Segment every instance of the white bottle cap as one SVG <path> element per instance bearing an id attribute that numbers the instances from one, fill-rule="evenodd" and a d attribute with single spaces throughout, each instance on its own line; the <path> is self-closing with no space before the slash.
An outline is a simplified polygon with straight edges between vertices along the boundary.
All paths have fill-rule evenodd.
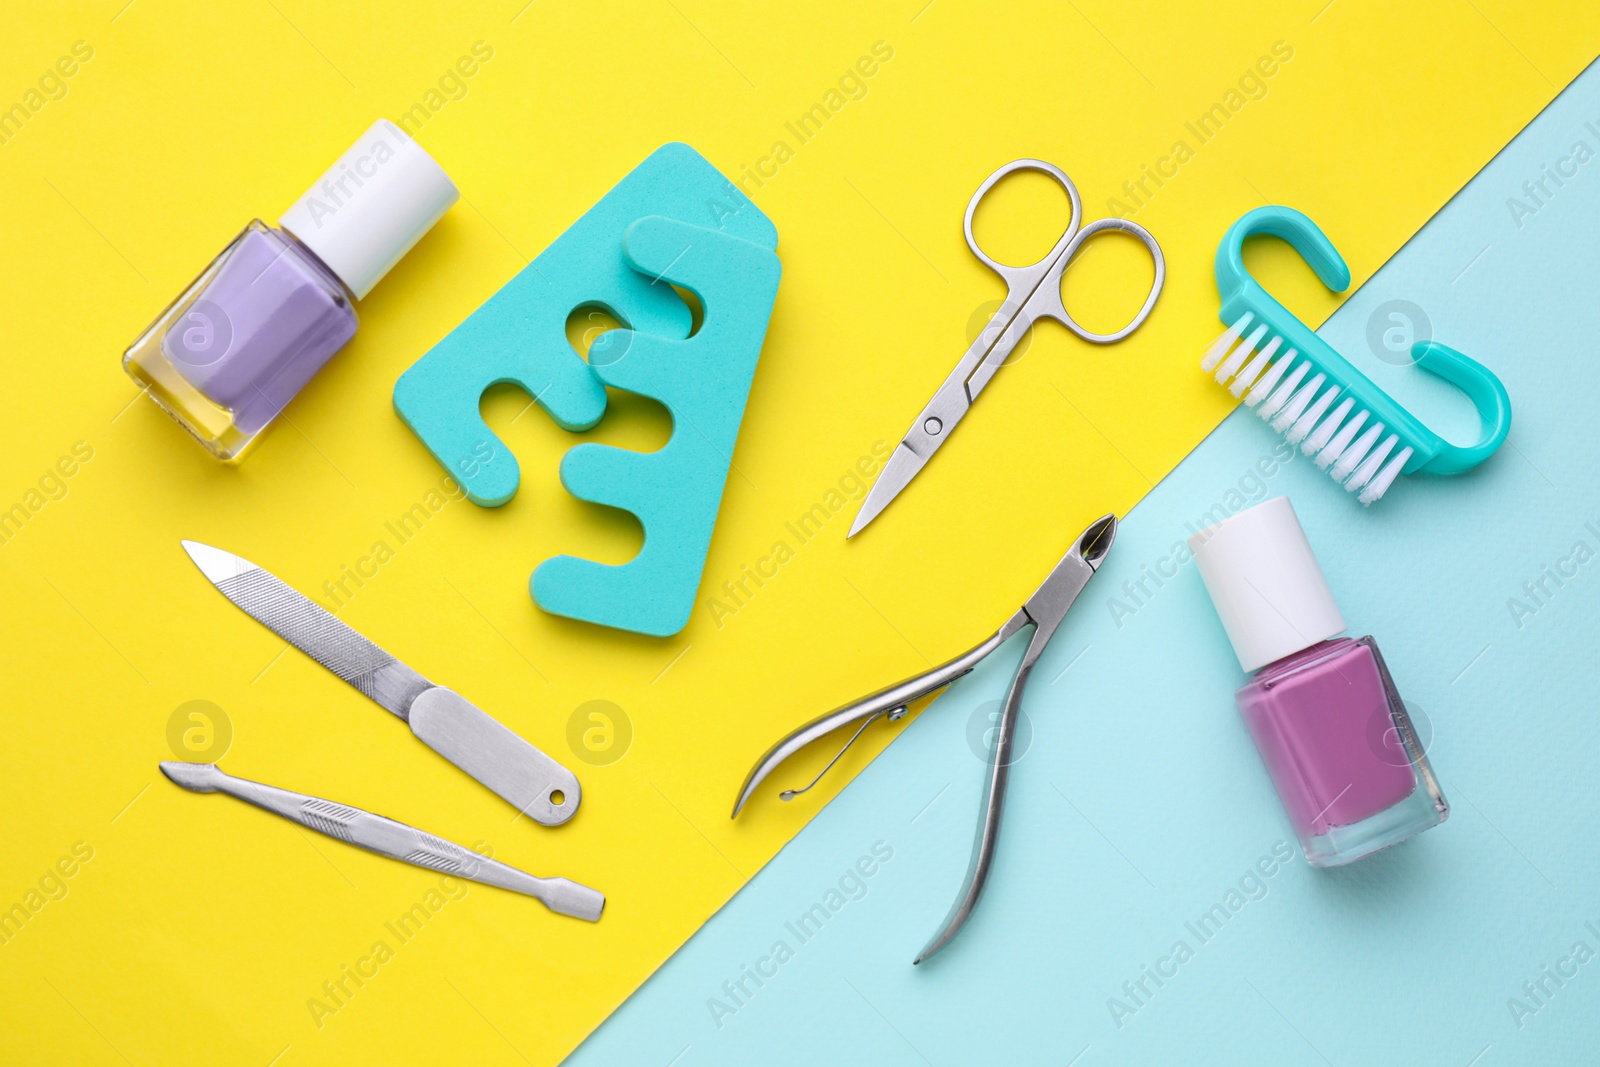
<path id="1" fill-rule="evenodd" d="M 1347 626 L 1288 498 L 1279 496 L 1237 514 L 1192 536 L 1187 543 L 1243 669 L 1248 673 L 1344 632 Z"/>
<path id="2" fill-rule="evenodd" d="M 460 196 L 452 182 L 435 161 L 401 129 L 386 119 L 379 119 L 279 220 L 279 224 L 319 257 L 360 300 L 438 220 Z"/>

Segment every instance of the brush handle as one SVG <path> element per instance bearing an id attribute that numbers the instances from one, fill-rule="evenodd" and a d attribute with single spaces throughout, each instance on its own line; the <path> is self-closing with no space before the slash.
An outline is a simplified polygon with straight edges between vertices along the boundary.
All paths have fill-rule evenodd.
<path id="1" fill-rule="evenodd" d="M 1413 452 L 1404 468 L 1406 472 L 1458 473 L 1480 464 L 1506 440 L 1511 424 L 1510 399 L 1502 382 L 1482 364 L 1437 342 L 1420 342 L 1411 350 L 1417 366 L 1463 391 L 1478 411 L 1483 431 L 1477 444 L 1457 447 L 1436 434 L 1276 300 L 1247 272 L 1242 255 L 1244 240 L 1253 235 L 1276 236 L 1294 247 L 1331 291 L 1342 292 L 1352 282 L 1348 266 L 1322 230 L 1304 213 L 1283 206 L 1266 206 L 1248 212 L 1231 227 L 1218 248 L 1215 263 L 1216 282 L 1222 301 L 1220 316 L 1225 325 L 1237 324 L 1248 312 L 1257 324 L 1266 324 L 1318 372 L 1371 415 L 1372 424 L 1381 423 Z"/>

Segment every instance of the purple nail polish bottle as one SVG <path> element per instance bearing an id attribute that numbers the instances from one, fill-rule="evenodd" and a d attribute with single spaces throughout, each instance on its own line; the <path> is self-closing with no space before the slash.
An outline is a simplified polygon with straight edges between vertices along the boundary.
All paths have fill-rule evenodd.
<path id="1" fill-rule="evenodd" d="M 1445 821 L 1449 811 L 1429 762 L 1373 637 L 1341 637 L 1347 627 L 1288 498 L 1278 496 L 1191 536 L 1188 544 L 1244 671 L 1255 673 L 1235 697 L 1310 864 L 1325 867 L 1348 864 Z"/>
<path id="2" fill-rule="evenodd" d="M 280 219 L 276 229 L 254 219 L 124 354 L 124 369 L 172 416 L 221 460 L 238 459 L 300 390 L 356 332 L 355 300 L 363 298 L 459 197 L 455 187 L 436 162 L 395 124 L 379 119 Z"/>

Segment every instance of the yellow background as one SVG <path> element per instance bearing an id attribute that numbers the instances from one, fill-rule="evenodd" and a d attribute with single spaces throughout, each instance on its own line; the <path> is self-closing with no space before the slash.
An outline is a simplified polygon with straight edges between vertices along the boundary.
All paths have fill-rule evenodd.
<path id="1" fill-rule="evenodd" d="M 657 0 L 613 8 L 555 0 L 352 6 L 303 0 L 17 4 L 0 39 L 0 105 L 20 99 L 55 60 L 86 40 L 94 55 L 0 152 L 0 276 L 6 381 L 0 392 L 0 508 L 17 503 L 81 440 L 94 454 L 0 551 L 6 733 L 0 765 L 0 909 L 18 902 L 81 840 L 94 854 L 0 951 L 0 1042 L 12 1062 L 146 1063 L 555 1062 L 616 1007 L 897 731 L 878 728 L 805 800 L 780 806 L 767 789 L 738 824 L 726 817 L 743 772 L 774 738 L 806 718 L 967 647 L 1012 610 L 1090 518 L 1128 508 L 1226 414 L 1229 398 L 1194 367 L 1218 327 L 1210 260 L 1225 226 L 1264 200 L 1307 210 L 1365 278 L 1591 59 L 1600 10 L 1590 3 L 1319 1 L 1189 5 L 907 3 L 752 4 Z M 650 151 L 671 139 L 688 141 L 733 178 L 785 140 L 795 155 L 752 195 L 777 224 L 785 274 L 701 589 L 703 599 L 786 539 L 796 555 L 721 625 L 705 606 L 675 639 L 643 639 L 540 614 L 526 593 L 532 567 L 558 551 L 622 561 L 638 543 L 637 523 L 565 496 L 555 470 L 573 441 L 513 394 L 491 396 L 485 410 L 522 460 L 522 491 L 502 510 L 451 502 L 403 547 L 384 526 L 425 497 L 442 475 L 390 409 L 392 381 Z M 362 330 L 239 468 L 219 466 L 144 398 L 118 368 L 120 353 L 253 215 L 275 218 L 378 115 L 398 119 L 480 40 L 495 54 L 418 134 L 460 186 L 464 199 L 360 307 Z M 806 545 L 785 531 L 881 440 L 892 445 L 965 347 L 974 315 L 1003 289 L 964 249 L 959 216 L 974 186 L 998 164 L 1028 154 L 1057 162 L 1077 180 L 1090 218 L 1182 138 L 1196 153 L 1137 216 L 1164 245 L 1170 280 L 1154 315 L 1131 341 L 1096 350 L 1051 325 L 998 377 L 949 446 L 862 538 L 844 542 L 854 502 Z M 177 547 L 186 536 L 239 552 L 312 595 L 383 541 L 397 550 L 340 615 L 410 665 L 467 696 L 580 773 L 583 810 L 557 831 L 533 826 L 410 737 L 401 724 L 224 602 Z M 186 794 L 157 775 L 174 709 L 196 698 L 220 705 L 233 731 L 228 771 L 365 807 L 609 894 L 605 920 L 592 927 L 488 887 L 449 902 L 319 1029 L 308 1005 L 438 881 L 230 801 Z M 1061 213 L 1036 183 L 1017 182 L 980 222 L 998 251 L 1044 250 Z M 1120 247 L 1082 259 L 1068 297 L 1091 324 L 1110 325 L 1145 268 Z M 568 716 L 591 699 L 615 702 L 632 722 L 632 748 L 612 764 L 592 767 L 567 747 Z M 1280 40 L 1295 54 L 1208 145 L 1184 130 Z M 785 130 L 880 40 L 894 55 L 809 143 Z M 1307 321 L 1320 322 L 1336 303 L 1287 255 L 1251 253 Z M 668 432 L 659 410 L 624 401 L 588 438 L 645 446 Z M 803 782 L 817 755 L 783 774 Z"/>

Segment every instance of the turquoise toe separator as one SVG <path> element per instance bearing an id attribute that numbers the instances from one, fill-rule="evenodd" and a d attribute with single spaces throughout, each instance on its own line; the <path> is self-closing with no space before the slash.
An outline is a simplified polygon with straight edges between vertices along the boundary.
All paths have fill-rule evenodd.
<path id="1" fill-rule="evenodd" d="M 481 418 L 480 403 L 484 391 L 500 382 L 520 386 L 565 430 L 585 430 L 599 421 L 607 404 L 603 385 L 566 338 L 566 322 L 575 309 L 598 306 L 632 329 L 664 337 L 687 338 L 691 327 L 691 311 L 669 286 L 630 268 L 622 252 L 623 234 L 634 221 L 649 215 L 662 215 L 776 249 L 776 227 L 750 200 L 689 145 L 671 142 L 652 153 L 498 292 L 401 375 L 394 390 L 395 410 L 442 466 L 461 483 L 469 499 L 482 506 L 502 505 L 515 494 L 520 478 L 517 460 Z"/>
<path id="2" fill-rule="evenodd" d="M 1222 303 L 1220 318 L 1229 327 L 1251 313 L 1252 327 L 1264 324 L 1284 339 L 1283 351 L 1294 348 L 1346 396 L 1351 397 L 1414 451 L 1403 470 L 1445 474 L 1461 472 L 1481 463 L 1501 445 L 1510 430 L 1511 410 L 1508 393 L 1496 375 L 1476 361 L 1438 342 L 1418 342 L 1411 351 L 1417 366 L 1461 389 L 1478 410 L 1483 429 L 1479 442 L 1469 446 L 1453 445 L 1429 429 L 1263 289 L 1245 268 L 1242 253 L 1245 238 L 1259 234 L 1280 237 L 1296 250 L 1331 291 L 1344 291 L 1352 281 L 1349 269 L 1329 239 L 1308 216 L 1290 207 L 1270 206 L 1250 210 L 1231 227 L 1218 248 L 1214 269 Z"/>
<path id="3" fill-rule="evenodd" d="M 541 563 L 531 583 L 534 600 L 547 612 L 659 637 L 678 632 L 688 622 L 781 272 L 774 224 L 689 145 L 668 144 L 648 157 L 531 263 L 401 376 L 393 394 L 396 411 L 477 505 L 494 507 L 512 498 L 520 481 L 517 461 L 484 421 L 479 410 L 483 392 L 498 382 L 519 385 L 562 427 L 577 431 L 594 425 L 605 411 L 607 385 L 652 397 L 667 406 L 674 426 L 667 445 L 655 453 L 641 453 L 590 443 L 571 448 L 560 465 L 562 483 L 575 497 L 632 511 L 644 526 L 644 546 L 636 558 L 618 567 L 565 555 Z M 597 337 L 586 362 L 566 339 L 566 322 L 575 309 L 602 307 L 627 327 Z M 704 312 L 703 326 L 690 337 L 691 311 L 671 285 L 696 293 Z"/>
<path id="4" fill-rule="evenodd" d="M 530 582 L 534 598 L 545 611 L 660 637 L 679 632 L 689 620 L 780 276 L 780 261 L 770 247 L 659 216 L 640 219 L 628 229 L 625 244 L 628 260 L 641 275 L 663 278 L 696 294 L 705 312 L 701 329 L 687 339 L 619 329 L 599 337 L 591 351 L 591 368 L 604 384 L 653 398 L 667 407 L 674 425 L 670 439 L 659 452 L 641 453 L 593 443 L 578 444 L 565 455 L 560 470 L 563 485 L 578 498 L 631 511 L 644 526 L 644 546 L 632 561 L 614 566 L 564 555 L 543 562 Z"/>

